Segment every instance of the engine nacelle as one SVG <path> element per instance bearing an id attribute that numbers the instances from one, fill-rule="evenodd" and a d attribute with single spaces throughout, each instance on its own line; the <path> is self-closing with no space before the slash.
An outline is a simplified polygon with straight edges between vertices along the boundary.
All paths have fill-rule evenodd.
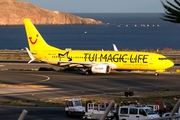
<path id="1" fill-rule="evenodd" d="M 92 73 L 109 73 L 111 68 L 110 67 L 109 65 L 103 64 L 96 64 L 92 66 L 91 69 Z"/>

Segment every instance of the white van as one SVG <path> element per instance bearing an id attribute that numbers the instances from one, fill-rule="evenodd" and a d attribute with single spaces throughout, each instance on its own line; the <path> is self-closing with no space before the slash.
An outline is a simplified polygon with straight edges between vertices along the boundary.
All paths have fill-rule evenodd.
<path id="1" fill-rule="evenodd" d="M 120 108 L 119 106 L 118 115 L 119 120 L 141 120 L 150 119 L 159 118 L 160 116 L 156 113 L 155 113 L 151 107 L 143 106 L 121 106 Z"/>

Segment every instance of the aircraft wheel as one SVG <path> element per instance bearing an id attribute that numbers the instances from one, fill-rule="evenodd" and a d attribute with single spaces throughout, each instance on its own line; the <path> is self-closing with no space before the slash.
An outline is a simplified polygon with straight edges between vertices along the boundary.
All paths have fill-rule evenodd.
<path id="1" fill-rule="evenodd" d="M 155 72 L 155 76 L 158 76 L 160 74 L 156 73 Z"/>
<path id="2" fill-rule="evenodd" d="M 89 70 L 87 70 L 86 72 L 85 70 L 85 75 L 89 75 L 93 73 Z"/>
<path id="3" fill-rule="evenodd" d="M 85 71 L 85 75 L 89 75 L 89 72 L 87 71 Z"/>

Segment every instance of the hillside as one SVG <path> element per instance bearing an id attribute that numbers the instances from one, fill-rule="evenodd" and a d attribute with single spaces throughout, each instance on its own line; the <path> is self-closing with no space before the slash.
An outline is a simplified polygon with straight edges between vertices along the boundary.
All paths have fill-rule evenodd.
<path id="1" fill-rule="evenodd" d="M 102 24 L 102 22 L 100 21 L 89 18 L 83 18 L 70 14 L 62 12 L 56 11 L 47 10 L 34 5 L 28 2 L 22 2 L 19 0 L 0 0 L 0 25 L 22 25 L 23 23 L 23 19 L 26 18 L 30 18 L 33 22 L 35 24 Z"/>

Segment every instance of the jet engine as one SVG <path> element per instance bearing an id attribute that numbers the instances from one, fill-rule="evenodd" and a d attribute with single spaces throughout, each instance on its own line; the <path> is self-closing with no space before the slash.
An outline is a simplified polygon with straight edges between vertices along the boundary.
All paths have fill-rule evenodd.
<path id="1" fill-rule="evenodd" d="M 91 72 L 94 73 L 108 73 L 112 70 L 109 69 L 111 69 L 109 65 L 105 64 L 96 64 L 91 67 Z"/>

